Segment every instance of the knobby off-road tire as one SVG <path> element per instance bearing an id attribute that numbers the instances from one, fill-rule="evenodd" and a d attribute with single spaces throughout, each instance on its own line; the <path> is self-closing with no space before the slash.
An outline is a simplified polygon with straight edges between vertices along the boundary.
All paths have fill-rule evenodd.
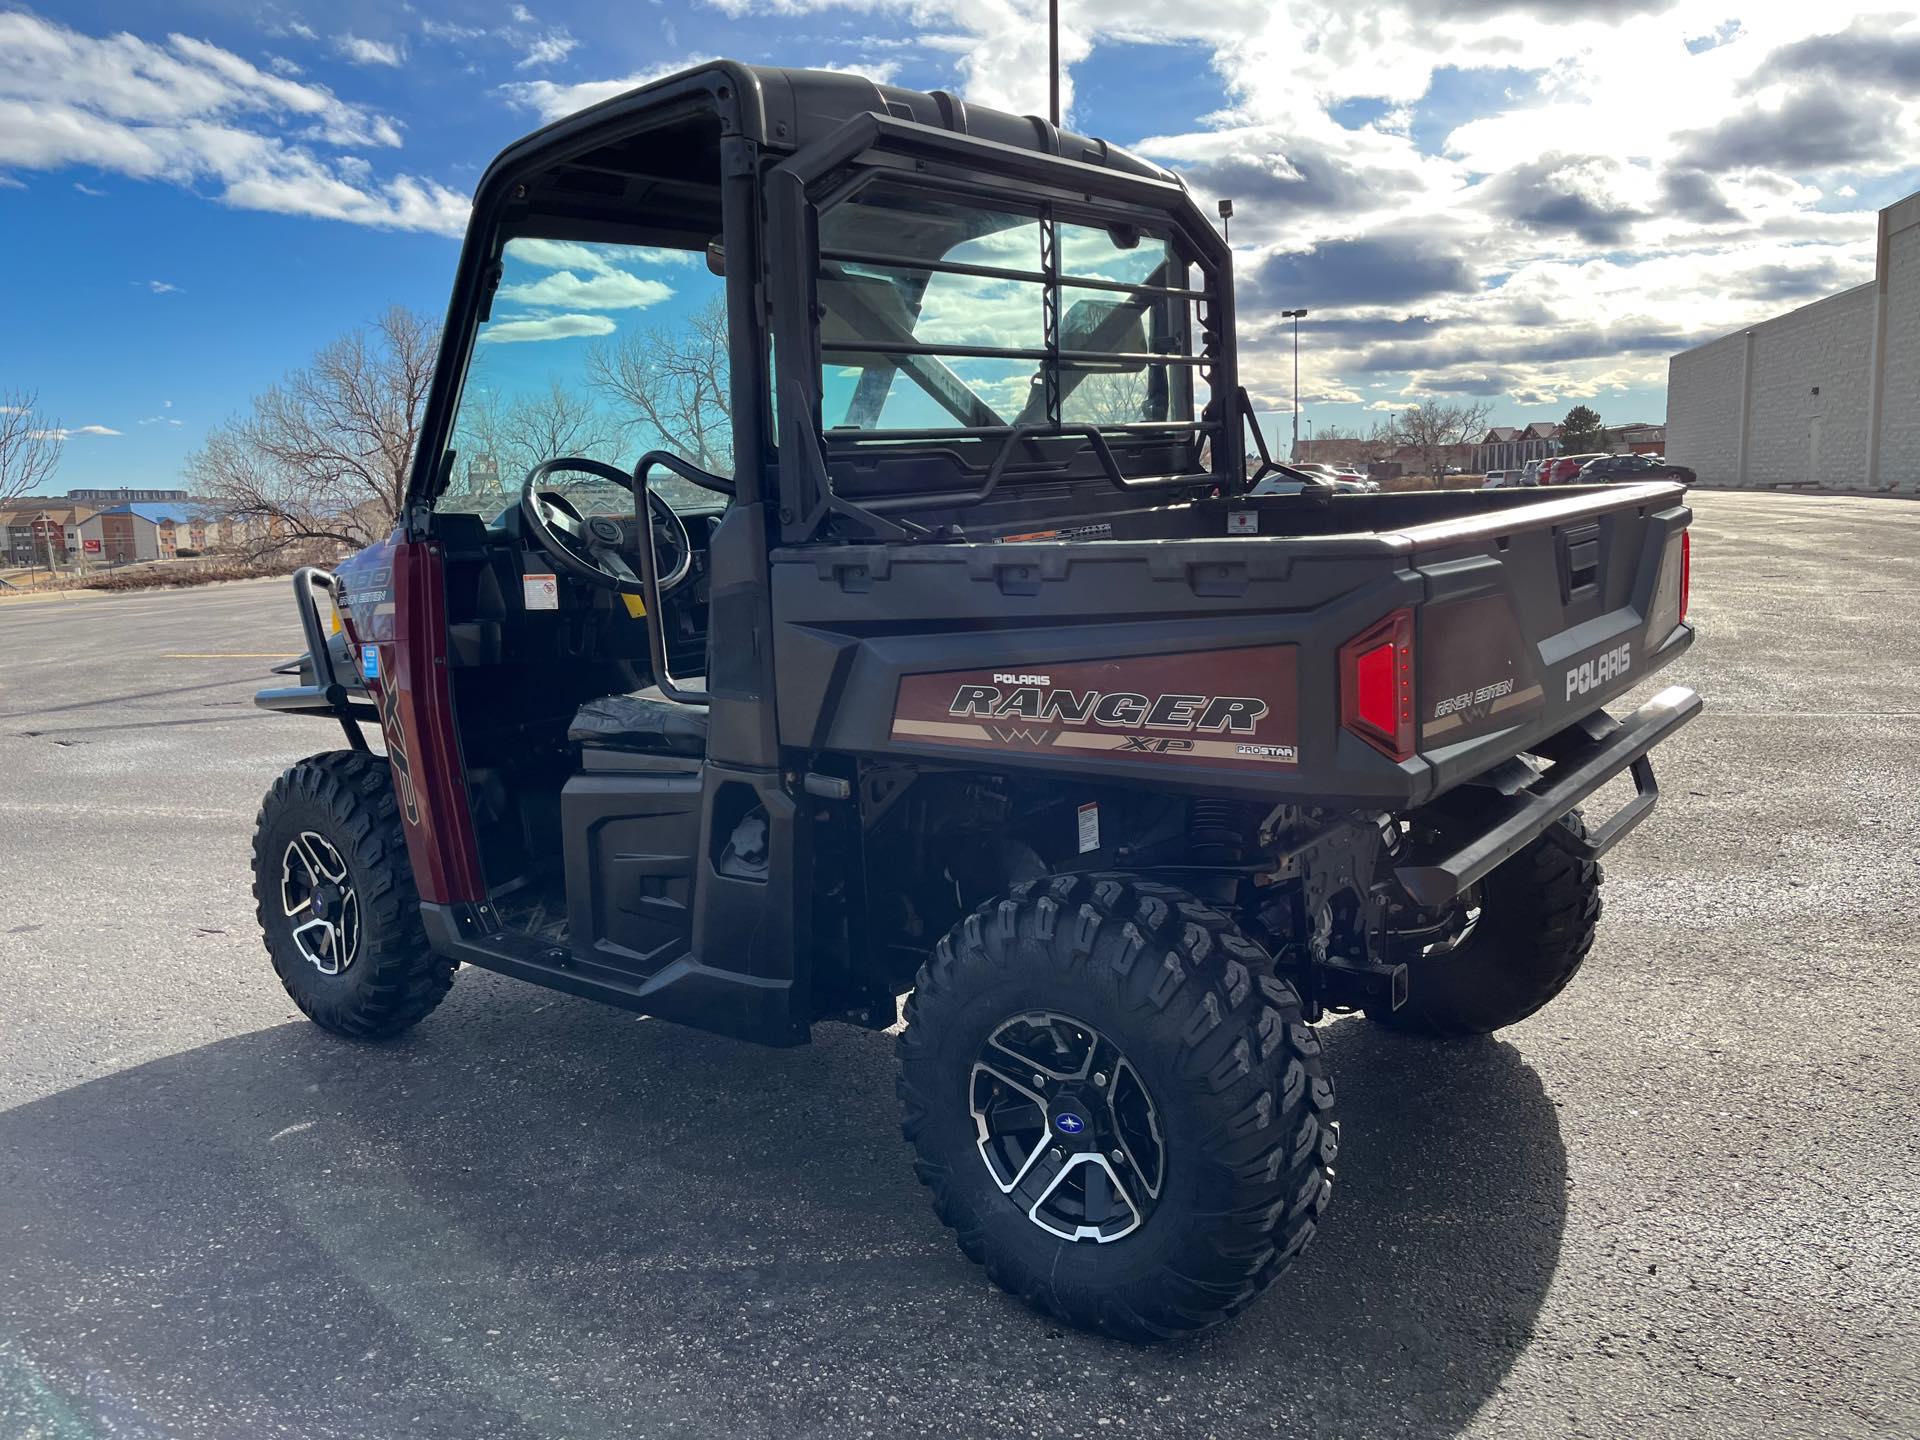
<path id="1" fill-rule="evenodd" d="M 1233 1317 L 1269 1287 L 1310 1241 L 1329 1200 L 1338 1133 L 1320 1046 L 1293 988 L 1272 975 L 1272 961 L 1225 913 L 1174 887 L 1117 874 L 1037 879 L 980 908 L 942 939 L 918 977 L 899 1046 L 903 1132 L 916 1151 L 916 1170 L 963 1252 L 1013 1295 L 1065 1321 L 1128 1339 L 1169 1338 Z M 1065 1238 L 1037 1224 L 987 1167 L 974 1117 L 975 1061 L 1012 1018 L 1037 1014 L 1070 1017 L 1115 1045 L 1157 1111 L 1163 1166 L 1157 1198 L 1136 1228 L 1109 1243 Z"/>
<path id="2" fill-rule="evenodd" d="M 1602 910 L 1600 866 L 1543 835 L 1490 873 L 1479 886 L 1479 915 L 1470 932 L 1452 950 L 1406 958 L 1409 967 L 1407 1000 L 1397 1011 L 1368 1011 L 1368 1017 L 1390 1028 L 1445 1038 L 1484 1034 L 1516 1023 L 1544 1007 L 1568 985 L 1590 952 Z M 1577 809 L 1558 822 L 1580 837 L 1587 835 L 1583 818 Z"/>
<path id="3" fill-rule="evenodd" d="M 451 987 L 455 963 L 432 952 L 426 937 L 387 760 L 370 753 L 343 751 L 312 756 L 285 771 L 269 791 L 258 817 L 254 846 L 254 887 L 257 915 L 272 963 L 290 997 L 311 1020 L 327 1029 L 358 1039 L 392 1037 L 417 1023 L 438 1005 Z M 343 871 L 340 885 L 322 879 L 321 914 L 332 913 L 337 929 L 332 938 L 313 924 L 315 879 Z"/>

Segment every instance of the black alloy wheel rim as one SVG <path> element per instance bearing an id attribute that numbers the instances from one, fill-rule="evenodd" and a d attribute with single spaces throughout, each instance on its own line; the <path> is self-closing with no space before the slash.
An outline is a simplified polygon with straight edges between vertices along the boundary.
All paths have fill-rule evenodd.
<path id="1" fill-rule="evenodd" d="M 1070 1242 L 1110 1243 L 1131 1234 L 1147 1221 L 1165 1188 L 1166 1150 L 1157 1109 L 1140 1075 L 1114 1042 L 1080 1019 L 1053 1011 L 1032 1011 L 1011 1017 L 997 1025 L 980 1049 L 970 1075 L 969 1102 L 979 1153 L 997 1189 L 1041 1229 Z"/>

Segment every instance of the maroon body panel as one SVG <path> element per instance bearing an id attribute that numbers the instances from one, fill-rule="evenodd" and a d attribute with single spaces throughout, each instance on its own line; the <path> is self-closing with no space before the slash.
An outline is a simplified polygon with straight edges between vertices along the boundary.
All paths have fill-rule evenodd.
<path id="1" fill-rule="evenodd" d="M 1289 644 L 1035 666 L 1019 670 L 961 670 L 908 675 L 901 678 L 891 730 L 895 740 L 1007 753 L 1050 749 L 1071 753 L 1096 752 L 1152 762 L 1257 769 L 1298 764 L 1297 648 Z"/>
<path id="2" fill-rule="evenodd" d="M 441 904 L 482 902 L 487 894 L 466 793 L 464 766 L 454 721 L 445 651 L 444 581 L 439 547 L 431 542 L 409 542 L 397 533 L 357 554 L 338 567 L 340 605 L 350 638 L 361 655 L 369 645 L 377 652 L 377 674 L 363 674 L 378 710 L 414 874 L 422 901 Z"/>

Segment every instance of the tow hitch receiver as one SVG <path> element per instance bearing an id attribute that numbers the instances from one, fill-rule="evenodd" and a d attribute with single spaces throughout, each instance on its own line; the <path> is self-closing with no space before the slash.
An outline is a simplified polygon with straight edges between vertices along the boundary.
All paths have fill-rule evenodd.
<path id="1" fill-rule="evenodd" d="M 1449 854 L 1423 863 L 1396 867 L 1396 878 L 1418 904 L 1433 907 L 1442 906 L 1550 829 L 1557 842 L 1597 859 L 1640 823 L 1651 810 L 1659 794 L 1647 752 L 1699 713 L 1702 701 L 1693 690 L 1675 685 L 1660 692 L 1622 722 L 1597 712 L 1549 738 L 1536 749 L 1552 763 L 1523 787 L 1490 803 L 1491 824 Z M 1554 823 L 1624 769 L 1632 771 L 1637 793 L 1628 804 L 1582 840 Z"/>

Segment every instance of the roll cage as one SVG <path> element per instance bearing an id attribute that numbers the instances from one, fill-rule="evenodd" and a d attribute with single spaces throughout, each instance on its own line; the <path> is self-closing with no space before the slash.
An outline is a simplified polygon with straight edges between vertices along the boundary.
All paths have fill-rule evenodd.
<path id="1" fill-rule="evenodd" d="M 1008 518 L 1033 508 L 1013 499 L 1028 485 L 1047 514 L 1097 514 L 1120 494 L 1151 491 L 1155 502 L 1245 487 L 1229 251 L 1177 179 L 1123 151 L 1028 118 L 969 108 L 953 97 L 878 86 L 856 77 L 718 63 L 634 91 L 538 131 L 501 154 L 479 186 L 409 497 L 409 533 L 425 536 L 434 499 L 446 486 L 451 422 L 477 328 L 488 311 L 501 246 L 512 236 L 625 239 L 708 247 L 722 257 L 727 279 L 736 500 L 769 505 L 768 543 L 796 544 L 829 536 L 904 539 L 951 533 L 959 512 L 991 502 Z M 861 267 L 908 266 L 921 273 L 1011 281 L 1039 288 L 1044 316 L 1038 345 L 961 345 L 921 339 L 878 316 L 865 334 L 822 339 L 822 283 Z M 822 219 L 881 185 L 981 201 L 1033 219 L 1042 239 L 1032 263 L 989 267 L 876 246 L 821 246 Z M 945 408 L 952 426 L 888 429 L 829 425 L 823 414 L 822 362 L 848 359 L 903 374 Z M 1057 235 L 1064 224 L 1154 237 L 1168 246 L 1168 262 L 1143 280 L 1120 280 L 1063 269 Z M 1086 375 L 1118 365 L 1143 369 L 1167 418 L 1093 423 L 1064 413 Z M 1033 366 L 1034 395 L 1014 413 L 1000 413 L 954 373 L 949 361 L 998 359 Z M 706 180 L 654 171 L 692 149 L 712 158 Z M 1109 297 L 1109 308 L 1076 330 L 1066 291 Z M 1156 318 L 1147 349 L 1120 349 L 1150 310 Z"/>
<path id="2" fill-rule="evenodd" d="M 780 378 L 782 538 L 791 544 L 813 539 L 834 515 L 894 539 L 927 532 L 893 517 L 912 510 L 942 513 L 982 504 L 1011 476 L 1110 485 L 1123 492 L 1146 489 L 1206 490 L 1237 485 L 1242 468 L 1229 252 L 1178 182 L 944 131 L 888 114 L 864 113 L 773 169 L 767 180 L 776 371 Z M 821 279 L 847 263 L 1012 281 L 1040 286 L 1044 330 L 1038 346 L 967 345 L 905 337 L 822 340 Z M 883 357 L 911 371 L 957 357 L 1027 361 L 1038 367 L 1035 394 L 1014 419 L 994 415 L 971 391 L 950 408 L 968 423 L 936 428 L 844 430 L 824 423 L 822 363 L 835 353 Z M 971 264 L 894 250 L 845 248 L 821 243 L 822 217 L 881 184 L 979 200 L 1032 216 L 1039 223 L 1039 252 L 1033 268 Z M 1067 421 L 1062 409 L 1074 386 L 1096 366 L 1146 366 L 1164 386 L 1164 371 L 1177 368 L 1204 380 L 1211 391 L 1204 409 L 1185 418 L 1098 424 Z M 1067 222 L 1166 237 L 1170 258 L 1144 282 L 1070 273 L 1061 263 L 1057 229 Z M 1128 313 L 1178 301 L 1180 323 L 1164 328 L 1161 345 L 1140 352 L 1115 348 L 1111 336 L 1126 329 Z M 1121 296 L 1107 321 L 1077 335 L 1063 325 L 1062 292 L 1068 288 Z M 1164 284 L 1168 266 L 1199 272 L 1198 285 Z M 924 368 L 913 377 L 927 390 L 939 389 L 944 376 Z"/>

